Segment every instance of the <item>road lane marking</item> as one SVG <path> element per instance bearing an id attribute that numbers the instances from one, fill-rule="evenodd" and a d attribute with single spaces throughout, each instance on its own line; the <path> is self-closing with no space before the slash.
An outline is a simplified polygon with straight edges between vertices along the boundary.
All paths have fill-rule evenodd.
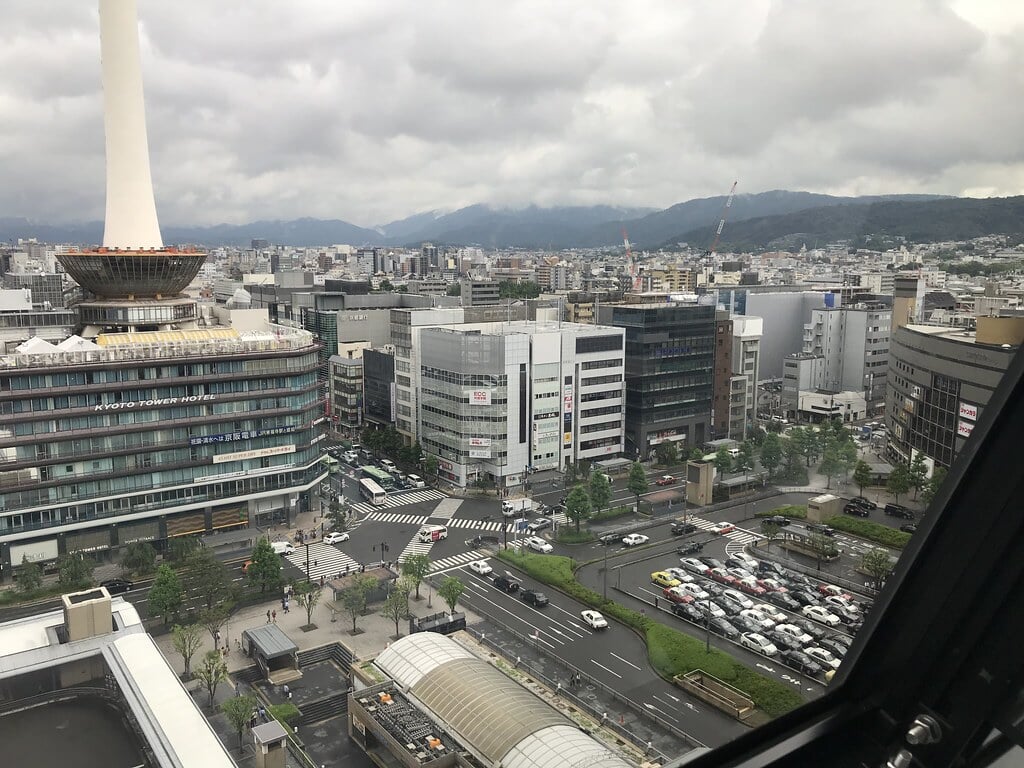
<path id="1" fill-rule="evenodd" d="M 582 628 L 571 629 L 552 617 L 547 616 L 545 612 L 540 609 L 534 609 L 538 616 L 542 616 L 553 626 L 540 629 L 557 640 L 554 636 L 556 634 L 563 638 L 563 642 L 570 642 L 577 638 L 582 638 L 587 636 L 586 631 L 580 631 Z M 502 609 L 515 616 L 525 623 L 529 626 L 535 626 L 517 615 L 504 608 Z M 509 599 L 517 603 L 521 602 L 508 593 L 501 593 L 506 594 Z M 491 589 L 482 590 L 488 595 L 492 593 Z M 564 629 L 564 632 L 560 629 L 555 628 L 556 626 Z M 496 605 L 493 601 L 488 601 Z M 549 607 L 554 604 L 549 603 Z"/>
<path id="2" fill-rule="evenodd" d="M 545 629 L 535 626 L 521 617 L 483 595 L 479 595 L 480 599 L 494 606 L 532 629 L 537 633 L 543 632 L 545 635 L 549 635 L 556 642 L 564 645 L 566 641 L 562 639 L 555 637 Z M 546 640 L 538 635 L 537 639 L 552 648 L 555 647 L 553 643 Z"/>
<path id="3" fill-rule="evenodd" d="M 595 659 L 590 659 L 591 662 L 597 666 L 615 676 L 620 679 L 622 679 L 622 675 L 619 674 L 599 663 Z"/>
<path id="4" fill-rule="evenodd" d="M 625 659 L 619 656 L 613 652 L 610 652 L 610 655 L 639 671 L 642 671 L 641 667 L 640 667 Z"/>

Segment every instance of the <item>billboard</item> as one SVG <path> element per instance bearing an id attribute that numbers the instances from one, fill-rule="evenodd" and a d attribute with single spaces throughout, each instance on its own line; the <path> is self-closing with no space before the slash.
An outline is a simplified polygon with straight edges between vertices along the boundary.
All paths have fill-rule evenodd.
<path id="1" fill-rule="evenodd" d="M 970 436 L 972 432 L 975 425 L 972 423 L 964 421 L 958 421 L 958 436 L 961 437 L 966 438 Z"/>
<path id="2" fill-rule="evenodd" d="M 469 449 L 469 458 L 491 458 L 491 450 L 488 448 L 484 448 L 480 449 Z"/>
<path id="3" fill-rule="evenodd" d="M 573 398 L 574 400 L 573 386 L 570 384 L 564 386 L 563 393 L 563 446 L 570 446 L 572 443 L 573 419 Z"/>
<path id="4" fill-rule="evenodd" d="M 465 393 L 466 396 L 470 405 L 491 405 L 491 390 L 470 390 Z"/>
<path id="5" fill-rule="evenodd" d="M 263 457 L 293 453 L 295 452 L 295 444 L 286 445 L 238 452 L 215 455 L 211 458 L 214 464 L 233 461 L 246 460 Z"/>
<path id="6" fill-rule="evenodd" d="M 469 440 L 469 445 L 473 447 L 491 447 L 491 438 L 470 437 Z"/>
<path id="7" fill-rule="evenodd" d="M 959 406 L 959 417 L 962 419 L 968 419 L 976 422 L 978 414 L 978 407 L 977 405 L 961 402 Z"/>

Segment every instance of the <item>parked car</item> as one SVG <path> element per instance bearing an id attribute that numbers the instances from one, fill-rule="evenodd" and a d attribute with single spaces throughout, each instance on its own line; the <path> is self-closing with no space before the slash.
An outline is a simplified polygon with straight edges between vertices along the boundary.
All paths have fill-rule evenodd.
<path id="1" fill-rule="evenodd" d="M 774 562 L 767 560 L 760 560 L 757 569 L 761 574 L 771 575 L 773 577 L 784 577 L 786 573 L 786 569 L 782 566 Z"/>
<path id="2" fill-rule="evenodd" d="M 827 525 L 818 523 L 806 523 L 805 527 L 811 534 L 819 534 L 830 537 L 834 536 L 836 532 L 835 529 Z"/>
<path id="3" fill-rule="evenodd" d="M 722 596 L 723 603 L 730 603 L 739 607 L 740 610 L 749 609 L 753 607 L 753 601 L 742 593 L 735 589 L 724 589 Z"/>
<path id="4" fill-rule="evenodd" d="M 740 612 L 740 615 L 745 617 L 754 621 L 760 626 L 761 630 L 769 630 L 775 627 L 775 622 L 763 613 L 751 608 L 752 609 L 746 609 Z"/>
<path id="5" fill-rule="evenodd" d="M 634 546 L 643 544 L 649 542 L 649 537 L 642 534 L 632 533 L 622 537 L 622 542 L 624 546 Z"/>
<path id="6" fill-rule="evenodd" d="M 549 553 L 553 551 L 553 546 L 542 538 L 535 536 L 531 536 L 524 539 L 525 546 L 534 551 L 541 553 Z"/>
<path id="7" fill-rule="evenodd" d="M 910 533 L 915 533 L 917 529 L 917 525 L 912 523 L 910 524 L 905 524 L 900 526 L 899 530 L 903 532 Z"/>
<path id="8" fill-rule="evenodd" d="M 702 556 L 697 558 L 709 568 L 720 568 L 724 569 L 726 567 L 724 563 L 720 560 L 714 557 L 708 556 Z"/>
<path id="9" fill-rule="evenodd" d="M 740 580 L 753 577 L 751 573 L 745 568 L 739 567 L 733 567 L 727 569 L 729 573 L 733 576 L 738 580 Z"/>
<path id="10" fill-rule="evenodd" d="M 677 478 L 672 475 L 664 475 L 654 482 L 658 486 L 667 486 L 675 484 L 677 482 Z"/>
<path id="11" fill-rule="evenodd" d="M 906 507 L 898 504 L 886 504 L 884 511 L 887 516 L 892 516 L 904 519 L 911 520 L 915 520 L 915 513 Z"/>
<path id="12" fill-rule="evenodd" d="M 672 603 L 690 603 L 694 602 L 694 596 L 680 588 L 684 585 L 677 585 L 672 587 L 667 587 L 663 589 L 663 596 Z"/>
<path id="13" fill-rule="evenodd" d="M 723 568 L 712 568 L 706 575 L 713 580 L 718 583 L 733 587 L 737 586 L 739 580 Z"/>
<path id="14" fill-rule="evenodd" d="M 743 634 L 740 639 L 740 645 L 761 654 L 768 656 L 773 656 L 778 653 L 778 649 L 768 638 L 761 634 L 752 632 Z"/>
<path id="15" fill-rule="evenodd" d="M 100 586 L 104 587 L 110 595 L 122 594 L 131 591 L 134 586 L 133 582 L 125 579 L 116 578 L 106 580 L 101 582 Z"/>
<path id="16" fill-rule="evenodd" d="M 539 608 L 549 604 L 549 598 L 541 591 L 530 589 L 524 589 L 520 591 L 520 598 L 526 603 Z"/>
<path id="17" fill-rule="evenodd" d="M 493 570 L 486 560 L 480 560 L 469 563 L 469 569 L 480 575 L 489 575 Z"/>
<path id="18" fill-rule="evenodd" d="M 406 476 L 406 480 L 409 482 L 412 487 L 419 488 L 423 488 L 426 484 L 422 477 L 415 474 L 410 474 Z"/>
<path id="19" fill-rule="evenodd" d="M 613 532 L 602 535 L 599 538 L 599 542 L 604 545 L 609 546 L 616 543 L 621 543 L 621 535 Z"/>
<path id="20" fill-rule="evenodd" d="M 508 593 L 514 593 L 518 591 L 520 587 L 520 583 L 516 580 L 507 576 L 499 575 L 494 578 L 492 582 L 494 586 Z"/>
<path id="21" fill-rule="evenodd" d="M 793 590 L 788 593 L 790 597 L 798 603 L 801 608 L 811 606 L 815 606 L 819 605 L 820 601 L 818 597 L 804 590 Z"/>
<path id="22" fill-rule="evenodd" d="M 836 669 L 841 665 L 841 660 L 834 655 L 827 649 L 817 646 L 812 646 L 805 649 L 804 653 L 822 666 L 826 666 L 832 669 Z"/>
<path id="23" fill-rule="evenodd" d="M 803 615 L 815 621 L 817 621 L 830 627 L 836 627 L 841 623 L 839 617 L 832 613 L 827 609 L 821 606 L 809 606 L 804 607 L 802 611 Z"/>
<path id="24" fill-rule="evenodd" d="M 602 630 L 607 629 L 608 623 L 601 613 L 593 610 L 583 610 L 580 615 L 585 623 L 593 629 L 598 630 Z"/>
<path id="25" fill-rule="evenodd" d="M 705 615 L 699 608 L 691 603 L 682 602 L 672 604 L 672 612 L 679 617 L 695 623 L 703 623 Z"/>
<path id="26" fill-rule="evenodd" d="M 762 578 L 757 580 L 757 583 L 767 591 L 770 592 L 787 592 L 788 588 L 780 580 L 772 578 Z"/>
<path id="27" fill-rule="evenodd" d="M 780 652 L 784 650 L 800 650 L 804 647 L 800 641 L 791 635 L 781 632 L 777 628 L 764 634 L 776 645 Z"/>
<path id="28" fill-rule="evenodd" d="M 335 544 L 350 540 L 350 534 L 347 532 L 331 532 L 323 536 L 322 542 L 326 544 Z"/>
<path id="29" fill-rule="evenodd" d="M 788 650 L 781 653 L 780 657 L 786 664 L 803 673 L 810 676 L 817 676 L 822 674 L 823 670 L 821 666 L 804 652 L 796 650 Z"/>
<path id="30" fill-rule="evenodd" d="M 856 603 L 841 595 L 837 595 L 829 594 L 824 597 L 823 604 L 830 610 L 843 609 L 855 612 L 859 612 L 859 608 Z"/>
<path id="31" fill-rule="evenodd" d="M 779 515 L 773 515 L 763 518 L 761 522 L 762 526 L 770 524 L 781 527 L 785 527 L 791 524 L 790 518 Z"/>
<path id="32" fill-rule="evenodd" d="M 843 508 L 843 513 L 860 517 L 869 517 L 870 513 L 869 509 L 863 506 L 854 504 L 846 504 Z"/>
<path id="33" fill-rule="evenodd" d="M 835 636 L 828 636 L 817 641 L 818 646 L 827 650 L 837 657 L 841 659 L 848 653 L 849 646 L 842 642 Z"/>
<path id="34" fill-rule="evenodd" d="M 854 600 L 852 596 L 841 588 L 837 586 L 825 583 L 823 583 L 818 586 L 818 592 L 823 596 L 840 596 L 850 601 Z"/>
<path id="35" fill-rule="evenodd" d="M 862 506 L 871 511 L 878 510 L 878 504 L 863 496 L 858 496 L 850 499 L 848 503 Z"/>
<path id="36" fill-rule="evenodd" d="M 650 574 L 651 582 L 659 586 L 666 587 L 674 587 L 682 583 L 665 571 L 655 571 Z"/>
<path id="37" fill-rule="evenodd" d="M 748 594 L 760 597 L 765 595 L 768 590 L 758 584 L 756 579 L 752 576 L 739 579 L 738 587 L 740 589 Z"/>
<path id="38" fill-rule="evenodd" d="M 787 622 L 797 627 L 806 634 L 811 636 L 814 642 L 828 635 L 827 629 L 805 618 L 796 617 Z"/>
<path id="39" fill-rule="evenodd" d="M 791 624 L 780 624 L 775 627 L 775 631 L 789 636 L 802 645 L 813 642 L 813 637 L 795 625 Z"/>
<path id="40" fill-rule="evenodd" d="M 708 621 L 707 625 L 711 632 L 713 632 L 731 640 L 737 640 L 740 636 L 739 630 L 727 619 L 723 617 L 711 617 Z"/>
<path id="41" fill-rule="evenodd" d="M 786 614 L 777 607 L 766 603 L 755 603 L 753 607 L 756 610 L 762 613 L 776 623 L 786 622 L 788 618 Z"/>
<path id="42" fill-rule="evenodd" d="M 683 568 L 675 566 L 664 568 L 664 571 L 676 579 L 681 583 L 691 582 L 695 579 L 690 573 L 686 572 Z"/>
<path id="43" fill-rule="evenodd" d="M 736 530 L 736 526 L 733 524 L 725 521 L 721 521 L 712 525 L 709 531 L 714 534 L 723 535 L 732 532 Z"/>
<path id="44" fill-rule="evenodd" d="M 680 558 L 681 565 L 689 571 L 702 575 L 708 574 L 709 567 L 696 558 L 688 557 Z"/>
<path id="45" fill-rule="evenodd" d="M 759 560 L 750 555 L 745 552 L 738 552 L 728 557 L 726 563 L 727 566 L 737 565 L 743 567 L 752 572 L 757 572 L 759 565 Z M 734 563 L 729 561 L 736 561 Z"/>
<path id="46" fill-rule="evenodd" d="M 685 522 L 676 522 L 671 527 L 671 535 L 683 535 L 695 532 L 697 531 L 697 527 L 693 523 Z"/>
<path id="47" fill-rule="evenodd" d="M 770 592 L 766 595 L 766 599 L 773 604 L 791 611 L 798 611 L 802 606 L 786 592 Z"/>
<path id="48" fill-rule="evenodd" d="M 709 600 L 694 602 L 705 614 L 710 614 L 711 617 L 716 618 L 725 618 L 727 615 L 727 611 L 716 602 Z"/>
<path id="49" fill-rule="evenodd" d="M 677 554 L 686 555 L 695 554 L 703 550 L 703 542 L 691 541 L 682 545 L 676 549 Z"/>
<path id="50" fill-rule="evenodd" d="M 690 595 L 697 600 L 710 599 L 710 594 L 695 582 L 690 582 L 678 585 L 678 589 Z"/>

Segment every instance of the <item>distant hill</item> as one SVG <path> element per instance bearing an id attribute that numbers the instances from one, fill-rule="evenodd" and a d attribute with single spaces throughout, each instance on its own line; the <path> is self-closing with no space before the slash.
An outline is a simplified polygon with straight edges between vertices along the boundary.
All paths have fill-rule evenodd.
<path id="1" fill-rule="evenodd" d="M 928 242 L 965 239 L 990 234 L 1024 235 L 1024 196 L 982 199 L 966 198 L 945 198 L 922 200 L 893 199 L 861 204 L 848 204 L 820 207 L 782 215 L 762 217 L 727 223 L 718 249 L 740 251 L 770 248 L 798 248 L 802 245 L 813 247 L 839 240 L 867 243 L 868 236 L 876 241 L 899 238 L 912 242 Z M 690 230 L 668 238 L 663 245 L 671 248 L 676 242 L 711 243 L 717 223 Z"/>
<path id="2" fill-rule="evenodd" d="M 640 247 L 654 248 L 666 243 L 687 242 L 694 247 L 710 247 L 727 199 L 727 196 L 691 200 L 631 221 L 618 221 L 594 228 L 579 245 L 595 247 L 621 242 L 621 228 L 625 227 L 632 243 Z M 840 205 L 866 205 L 877 201 L 894 199 L 917 200 L 944 199 L 940 196 L 924 195 L 901 195 L 850 197 L 841 197 L 798 191 L 774 190 L 755 194 L 737 194 L 730 209 L 726 226 L 727 231 L 734 223 L 744 220 Z M 688 239 L 682 233 L 698 233 Z"/>

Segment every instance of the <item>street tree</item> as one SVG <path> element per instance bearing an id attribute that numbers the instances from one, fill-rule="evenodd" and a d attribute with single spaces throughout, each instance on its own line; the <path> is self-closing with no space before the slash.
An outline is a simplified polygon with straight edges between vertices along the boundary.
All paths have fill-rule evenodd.
<path id="1" fill-rule="evenodd" d="M 928 470 L 924 460 L 924 453 L 917 451 L 911 464 L 908 471 L 910 483 L 914 490 L 914 499 L 916 500 L 919 492 L 926 486 Z"/>
<path id="2" fill-rule="evenodd" d="M 175 571 L 168 564 L 162 564 L 158 568 L 152 585 L 148 594 L 148 603 L 151 613 L 162 616 L 165 624 L 169 622 L 171 617 L 177 614 L 183 604 L 184 592 L 181 581 Z"/>
<path id="3" fill-rule="evenodd" d="M 582 484 L 576 484 L 566 498 L 565 507 L 565 512 L 568 518 L 575 523 L 576 532 L 579 533 L 581 523 L 590 517 L 591 509 L 591 501 L 585 489 Z"/>
<path id="4" fill-rule="evenodd" d="M 641 462 L 637 461 L 632 464 L 629 475 L 627 484 L 627 488 L 635 497 L 636 502 L 635 513 L 639 514 L 639 499 L 641 495 L 647 492 L 649 485 L 644 468 Z"/>
<path id="5" fill-rule="evenodd" d="M 399 623 L 409 618 L 410 614 L 408 600 L 409 602 L 410 586 L 404 578 L 394 582 L 381 610 L 381 614 L 395 623 L 395 638 L 401 637 Z"/>
<path id="6" fill-rule="evenodd" d="M 854 468 L 853 479 L 854 483 L 859 487 L 859 495 L 863 497 L 865 488 L 871 484 L 872 480 L 872 474 L 870 466 L 864 460 L 859 460 Z"/>
<path id="7" fill-rule="evenodd" d="M 312 613 L 322 597 L 322 591 L 319 586 L 308 581 L 299 581 L 294 585 L 293 592 L 297 603 L 307 612 L 307 622 L 306 627 L 310 628 L 314 627 L 312 620 Z"/>
<path id="8" fill-rule="evenodd" d="M 228 678 L 228 670 L 221 653 L 216 650 L 210 649 L 204 656 L 202 662 L 195 672 L 195 676 L 201 681 L 203 687 L 207 690 L 209 697 L 209 707 L 213 706 L 217 687 Z"/>
<path id="9" fill-rule="evenodd" d="M 838 458 L 840 466 L 840 471 L 844 479 L 848 478 L 850 473 L 856 465 L 859 459 L 858 449 L 856 445 L 850 438 L 839 443 Z"/>
<path id="10" fill-rule="evenodd" d="M 604 473 L 600 472 L 596 472 L 591 475 L 589 483 L 589 495 L 593 508 L 597 511 L 604 509 L 608 504 L 611 498 L 611 488 L 608 480 Z"/>
<path id="11" fill-rule="evenodd" d="M 226 565 L 218 560 L 207 547 L 199 547 L 187 558 L 184 572 L 187 591 L 202 601 L 207 610 L 212 608 L 214 604 L 224 599 L 227 594 L 230 583 Z"/>
<path id="12" fill-rule="evenodd" d="M 822 460 L 818 470 L 827 477 L 826 489 L 830 489 L 833 478 L 841 472 L 841 464 L 839 456 L 839 449 L 833 436 L 829 436 L 827 444 L 824 449 Z"/>
<path id="13" fill-rule="evenodd" d="M 456 606 L 465 589 L 463 582 L 457 578 L 448 575 L 437 590 L 437 594 L 443 599 L 450 609 L 450 614 L 454 614 Z"/>
<path id="14" fill-rule="evenodd" d="M 948 472 L 945 468 L 936 466 L 933 470 L 932 475 L 922 493 L 922 498 L 926 504 L 931 504 L 938 492 Z"/>
<path id="15" fill-rule="evenodd" d="M 439 465 L 437 457 L 431 454 L 427 454 L 423 460 L 423 468 L 428 480 L 435 482 L 438 476 Z"/>
<path id="16" fill-rule="evenodd" d="M 193 536 L 178 536 L 170 540 L 168 546 L 166 559 L 176 563 L 184 563 L 188 558 L 200 545 L 197 537 Z"/>
<path id="17" fill-rule="evenodd" d="M 187 625 L 175 625 L 172 629 L 172 643 L 174 648 L 182 657 L 184 665 L 184 677 L 187 681 L 191 676 L 191 661 L 202 642 L 200 626 L 194 624 Z"/>
<path id="18" fill-rule="evenodd" d="M 275 553 L 268 538 L 261 538 L 252 551 L 250 558 L 251 562 L 247 570 L 247 577 L 250 585 L 259 587 L 262 594 L 269 589 L 277 588 L 281 582 L 281 560 L 279 555 Z"/>
<path id="19" fill-rule="evenodd" d="M 832 538 L 821 533 L 811 533 L 806 539 L 806 544 L 816 558 L 817 562 L 817 569 L 820 570 L 822 559 L 828 559 L 838 555 L 838 551 Z"/>
<path id="20" fill-rule="evenodd" d="M 702 450 L 698 447 L 693 447 L 689 452 L 688 457 L 690 461 L 699 461 L 703 459 L 704 454 Z"/>
<path id="21" fill-rule="evenodd" d="M 732 457 L 727 448 L 723 447 L 718 449 L 715 455 L 714 464 L 718 472 L 720 477 L 731 470 L 733 463 Z"/>
<path id="22" fill-rule="evenodd" d="M 242 736 L 246 727 L 251 721 L 253 713 L 259 708 L 255 697 L 249 694 L 230 697 L 220 705 L 220 709 L 226 716 L 231 726 L 235 730 L 238 737 L 238 748 L 242 748 Z"/>
<path id="23" fill-rule="evenodd" d="M 767 551 L 770 552 L 773 541 L 778 538 L 782 530 L 782 527 L 776 523 L 768 522 L 766 521 L 761 523 L 761 531 L 767 542 L 768 542 Z"/>
<path id="24" fill-rule="evenodd" d="M 352 619 L 352 634 L 357 634 L 357 619 L 366 612 L 368 593 L 376 584 L 376 580 L 371 576 L 364 574 L 355 574 L 352 578 L 349 586 L 342 590 L 342 605 Z"/>
<path id="25" fill-rule="evenodd" d="M 798 469 L 803 468 L 804 454 L 800 442 L 796 439 L 791 437 L 783 439 L 782 443 L 785 460 L 785 473 L 787 477 L 792 480 Z"/>
<path id="26" fill-rule="evenodd" d="M 27 555 L 23 555 L 21 565 L 18 571 L 18 587 L 20 591 L 27 593 L 35 591 L 42 587 L 42 581 L 43 573 L 42 568 L 37 562 L 28 560 Z"/>
<path id="27" fill-rule="evenodd" d="M 121 552 L 120 566 L 123 574 L 128 576 L 135 575 L 147 575 L 155 570 L 157 553 L 154 547 L 149 542 L 136 542 L 126 545 Z"/>
<path id="28" fill-rule="evenodd" d="M 819 432 L 810 427 L 802 428 L 798 427 L 793 429 L 790 434 L 790 439 L 794 441 L 798 447 L 800 452 L 804 458 L 806 467 L 810 467 L 818 458 L 822 453 L 822 441 Z"/>
<path id="29" fill-rule="evenodd" d="M 899 497 L 908 492 L 911 486 L 911 478 L 909 469 L 905 464 L 899 463 L 893 467 L 886 484 L 887 491 L 894 496 L 896 503 L 899 503 Z"/>
<path id="30" fill-rule="evenodd" d="M 872 578 L 876 588 L 881 588 L 884 581 L 891 572 L 894 564 L 891 556 L 885 550 L 879 549 L 871 549 L 862 556 L 860 566 L 861 569 Z"/>
<path id="31" fill-rule="evenodd" d="M 754 445 L 749 441 L 743 441 L 739 447 L 739 453 L 736 459 L 736 469 L 745 473 L 751 471 L 754 467 Z"/>
<path id="32" fill-rule="evenodd" d="M 762 466 L 768 473 L 769 480 L 773 477 L 783 458 L 782 449 L 782 443 L 777 433 L 769 432 L 765 436 L 761 446 L 760 457 L 760 462 Z"/>
<path id="33" fill-rule="evenodd" d="M 667 467 L 678 463 L 679 459 L 677 445 L 672 441 L 666 441 L 658 445 L 655 450 L 655 455 L 658 463 L 663 466 Z"/>
<path id="34" fill-rule="evenodd" d="M 217 636 L 220 631 L 226 624 L 231 612 L 231 606 L 227 603 L 222 602 L 205 609 L 200 613 L 199 622 L 208 632 L 216 647 L 217 643 Z"/>
<path id="35" fill-rule="evenodd" d="M 421 600 L 419 589 L 422 582 L 429 573 L 430 565 L 430 561 L 428 555 L 424 554 L 411 554 L 401 563 L 401 573 L 409 582 L 415 591 L 415 600 Z"/>
<path id="36" fill-rule="evenodd" d="M 70 590 L 84 589 L 93 583 L 92 575 L 94 566 L 91 560 L 79 553 L 68 553 L 58 559 L 58 584 L 63 588 Z"/>
<path id="37" fill-rule="evenodd" d="M 329 525 L 331 531 L 342 532 L 348 530 L 348 510 L 346 500 L 334 500 L 329 503 L 327 516 Z"/>

